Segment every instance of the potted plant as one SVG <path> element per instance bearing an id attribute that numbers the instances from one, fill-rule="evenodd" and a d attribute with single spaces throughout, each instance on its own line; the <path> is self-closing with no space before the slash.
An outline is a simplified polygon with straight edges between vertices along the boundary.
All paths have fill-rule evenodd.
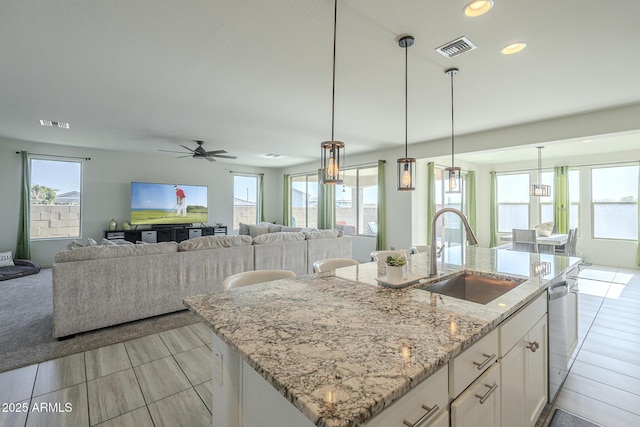
<path id="1" fill-rule="evenodd" d="M 386 262 L 387 267 L 386 274 L 387 280 L 392 281 L 399 281 L 403 279 L 404 273 L 404 267 L 406 264 L 405 258 L 399 255 L 392 255 L 387 257 Z"/>

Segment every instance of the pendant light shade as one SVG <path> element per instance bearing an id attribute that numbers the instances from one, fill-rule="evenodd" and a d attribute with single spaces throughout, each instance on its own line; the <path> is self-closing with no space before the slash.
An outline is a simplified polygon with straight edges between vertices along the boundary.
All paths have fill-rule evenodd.
<path id="1" fill-rule="evenodd" d="M 397 181 L 397 189 L 400 191 L 411 191 L 415 190 L 415 171 L 416 159 L 408 157 L 408 89 L 408 48 L 414 44 L 414 38 L 411 36 L 405 36 L 399 39 L 399 46 L 405 49 L 405 157 L 397 159 L 397 170 L 398 174 Z"/>
<path id="2" fill-rule="evenodd" d="M 541 146 L 538 146 L 538 161 L 537 180 L 537 184 L 531 184 L 530 195 L 532 196 L 539 197 L 543 197 L 550 196 L 551 192 L 551 188 L 550 185 L 546 185 L 542 184 L 541 177 L 541 150 L 545 147 Z"/>
<path id="3" fill-rule="evenodd" d="M 451 167 L 445 168 L 445 173 L 448 184 L 445 188 L 445 192 L 452 193 L 461 193 L 461 171 L 460 167 L 454 167 L 454 144 L 455 140 L 454 135 L 454 87 L 453 83 L 455 75 L 459 72 L 459 68 L 450 68 L 444 71 L 446 75 L 450 76 L 451 82 L 451 159 Z"/>
<path id="4" fill-rule="evenodd" d="M 340 177 L 340 173 L 341 163 L 344 159 L 344 153 L 345 145 L 343 142 L 334 140 L 335 92 L 336 47 L 337 11 L 337 0 L 334 0 L 334 20 L 333 43 L 333 62 L 332 85 L 331 127 L 331 141 L 326 141 L 321 143 L 321 182 L 324 184 L 342 184 L 343 180 Z"/>

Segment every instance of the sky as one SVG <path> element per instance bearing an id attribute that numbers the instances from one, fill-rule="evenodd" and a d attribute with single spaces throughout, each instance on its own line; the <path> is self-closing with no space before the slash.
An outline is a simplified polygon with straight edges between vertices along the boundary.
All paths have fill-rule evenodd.
<path id="1" fill-rule="evenodd" d="M 31 185 L 42 185 L 55 190 L 59 193 L 65 193 L 71 191 L 81 191 L 81 162 L 69 161 L 58 161 L 35 159 L 31 159 Z"/>
<path id="2" fill-rule="evenodd" d="M 234 198 L 255 202 L 257 201 L 257 176 L 246 176 L 234 175 Z"/>

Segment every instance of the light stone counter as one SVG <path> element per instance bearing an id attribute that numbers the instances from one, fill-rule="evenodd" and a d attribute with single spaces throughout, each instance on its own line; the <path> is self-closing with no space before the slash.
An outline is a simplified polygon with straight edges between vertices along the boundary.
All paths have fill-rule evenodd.
<path id="1" fill-rule="evenodd" d="M 380 287 L 376 279 L 381 272 L 374 262 L 337 270 L 335 276 L 321 277 L 310 275 L 240 288 L 225 292 L 215 292 L 186 299 L 185 304 L 205 321 L 216 334 L 239 353 L 242 358 L 315 424 L 321 426 L 357 426 L 379 412 L 493 329 L 511 314 L 545 290 L 549 281 L 577 264 L 581 259 L 470 247 L 466 251 L 454 248 L 444 253 L 445 264 L 439 263 L 438 270 L 450 274 L 464 269 L 514 277 L 529 277 L 533 265 L 541 261 L 549 263 L 550 273 L 542 277 L 534 277 L 486 305 L 482 305 L 418 289 L 433 279 L 426 279 L 404 289 Z M 428 253 L 411 256 L 411 273 L 428 276 Z"/>

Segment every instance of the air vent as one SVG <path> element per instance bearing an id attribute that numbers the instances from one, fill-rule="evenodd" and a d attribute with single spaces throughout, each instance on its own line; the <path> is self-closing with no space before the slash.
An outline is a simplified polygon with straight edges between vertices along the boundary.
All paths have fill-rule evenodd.
<path id="1" fill-rule="evenodd" d="M 281 157 L 281 155 L 273 153 L 268 153 L 264 155 L 264 157 L 271 158 L 277 158 Z"/>
<path id="2" fill-rule="evenodd" d="M 470 40 L 463 36 L 435 49 L 436 51 L 445 57 L 450 58 L 475 49 L 477 48 Z"/>

